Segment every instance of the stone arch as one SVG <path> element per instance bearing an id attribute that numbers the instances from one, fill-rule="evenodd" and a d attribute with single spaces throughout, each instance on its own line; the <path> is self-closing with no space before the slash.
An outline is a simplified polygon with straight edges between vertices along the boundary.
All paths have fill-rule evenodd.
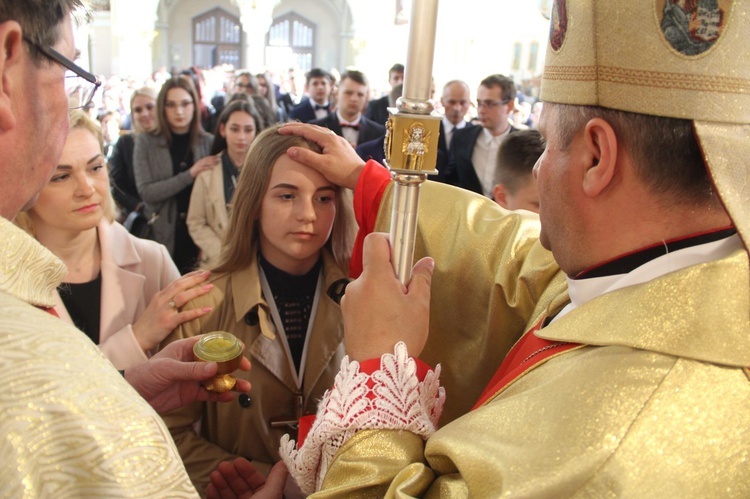
<path id="1" fill-rule="evenodd" d="M 348 0 L 322 0 L 314 2 L 307 0 L 282 0 L 274 7 L 272 16 L 274 20 L 280 19 L 286 16 L 297 16 L 315 25 L 315 39 L 311 57 L 312 65 L 329 69 L 334 68 L 342 68 L 353 63 L 353 59 L 350 41 L 352 35 L 353 21 L 352 12 Z"/>
<path id="2" fill-rule="evenodd" d="M 207 9 L 205 0 L 159 0 L 156 12 L 155 35 L 152 47 L 152 57 L 155 68 L 163 67 L 170 71 L 177 71 L 185 67 L 191 66 L 196 63 L 194 39 L 193 19 L 218 9 L 227 13 L 234 18 L 241 19 L 241 12 L 234 0 L 214 0 Z M 241 35 L 241 45 L 244 45 L 244 35 Z"/>

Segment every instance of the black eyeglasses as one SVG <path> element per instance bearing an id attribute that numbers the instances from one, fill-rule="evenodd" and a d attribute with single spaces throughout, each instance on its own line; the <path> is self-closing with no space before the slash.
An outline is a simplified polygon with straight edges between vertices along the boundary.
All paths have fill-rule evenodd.
<path id="1" fill-rule="evenodd" d="M 69 99 L 69 107 L 72 109 L 83 108 L 90 104 L 97 89 L 101 86 L 101 82 L 98 77 L 85 70 L 63 55 L 51 47 L 43 47 L 24 36 L 24 40 L 40 52 L 49 59 L 63 66 L 67 70 L 65 75 L 66 81 L 66 89 Z"/>

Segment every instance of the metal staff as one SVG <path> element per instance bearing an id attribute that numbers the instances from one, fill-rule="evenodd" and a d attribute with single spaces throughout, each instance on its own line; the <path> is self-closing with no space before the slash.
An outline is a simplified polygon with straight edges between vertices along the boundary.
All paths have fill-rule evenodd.
<path id="1" fill-rule="evenodd" d="M 395 184 L 391 219 L 390 236 L 394 269 L 400 281 L 406 286 L 410 281 L 414 250 L 420 189 L 428 174 L 436 174 L 437 148 L 441 116 L 435 112 L 430 96 L 438 0 L 414 0 L 412 4 L 408 50 L 405 69 L 403 96 L 397 100 L 397 108 L 389 108 L 390 116 L 386 125 L 385 160 Z"/>

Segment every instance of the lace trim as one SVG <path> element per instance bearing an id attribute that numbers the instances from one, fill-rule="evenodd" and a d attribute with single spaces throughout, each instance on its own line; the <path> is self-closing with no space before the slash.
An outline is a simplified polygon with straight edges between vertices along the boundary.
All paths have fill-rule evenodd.
<path id="1" fill-rule="evenodd" d="M 304 493 L 309 494 L 320 488 L 327 471 L 338 449 L 358 431 L 368 429 L 393 429 L 409 431 L 420 436 L 425 440 L 435 432 L 445 399 L 444 389 L 439 386 L 440 365 L 433 371 L 429 371 L 422 382 L 418 381 L 416 362 L 409 357 L 405 344 L 400 341 L 395 347 L 395 354 L 384 354 L 381 358 L 380 369 L 370 375 L 359 371 L 359 363 L 344 358 L 332 389 L 327 391 L 319 405 L 318 413 L 302 448 L 296 449 L 295 441 L 285 435 L 281 440 L 280 454 L 290 472 Z"/>

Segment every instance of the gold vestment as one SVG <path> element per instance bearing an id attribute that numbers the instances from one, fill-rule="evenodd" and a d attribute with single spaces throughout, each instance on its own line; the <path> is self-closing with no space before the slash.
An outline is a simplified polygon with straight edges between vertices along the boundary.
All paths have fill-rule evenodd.
<path id="1" fill-rule="evenodd" d="M 750 366 L 750 297 L 747 253 L 741 248 L 728 257 L 670 273 L 643 284 L 628 287 L 597 297 L 539 331 L 539 337 L 588 345 L 555 356 L 533 368 L 479 408 L 439 429 L 426 442 L 412 433 L 390 430 L 361 430 L 340 448 L 316 497 L 742 497 L 750 497 L 750 383 L 746 366 Z M 518 241 L 501 238 L 506 212 L 465 193 L 428 183 L 423 186 L 422 210 L 436 212 L 420 218 L 418 256 L 425 254 L 425 237 L 436 244 L 427 246 L 437 265 L 433 286 L 431 335 L 436 331 L 435 316 L 451 315 L 458 292 L 442 287 L 449 276 L 460 281 L 461 299 L 471 300 L 471 291 L 482 288 L 476 272 L 503 272 L 507 263 L 529 272 L 535 267 L 513 250 Z M 557 280 L 529 297 L 528 314 L 533 322 L 544 314 L 557 312 L 568 300 L 564 287 Z M 503 300 L 529 284 L 505 281 L 506 287 L 495 286 L 488 309 L 504 309 Z M 502 315 L 489 324 L 485 316 L 468 316 L 476 325 L 476 335 L 492 347 L 494 340 L 485 333 L 502 323 Z M 479 220 L 498 225 L 499 230 L 466 231 Z M 462 252 L 443 254 L 439 248 L 454 245 L 459 236 L 465 247 Z M 493 237 L 476 252 L 473 243 L 483 237 Z M 443 362 L 443 376 L 461 366 Z M 442 347 L 460 354 L 463 346 L 451 344 Z M 452 203 L 449 210 L 435 205 L 441 200 Z M 494 372 L 472 373 L 473 378 L 492 376 Z M 387 225 L 382 207 L 378 227 Z M 456 233 L 437 235 L 455 225 Z M 531 253 L 542 249 L 530 241 Z"/>
<path id="2" fill-rule="evenodd" d="M 18 498 L 53 497 L 196 497 L 176 449 L 161 419 L 124 379 L 91 341 L 79 330 L 35 306 L 50 307 L 55 304 L 53 291 L 65 275 L 64 265 L 30 236 L 7 220 L 0 218 L 0 388 L 0 457 L 0 496 Z"/>

